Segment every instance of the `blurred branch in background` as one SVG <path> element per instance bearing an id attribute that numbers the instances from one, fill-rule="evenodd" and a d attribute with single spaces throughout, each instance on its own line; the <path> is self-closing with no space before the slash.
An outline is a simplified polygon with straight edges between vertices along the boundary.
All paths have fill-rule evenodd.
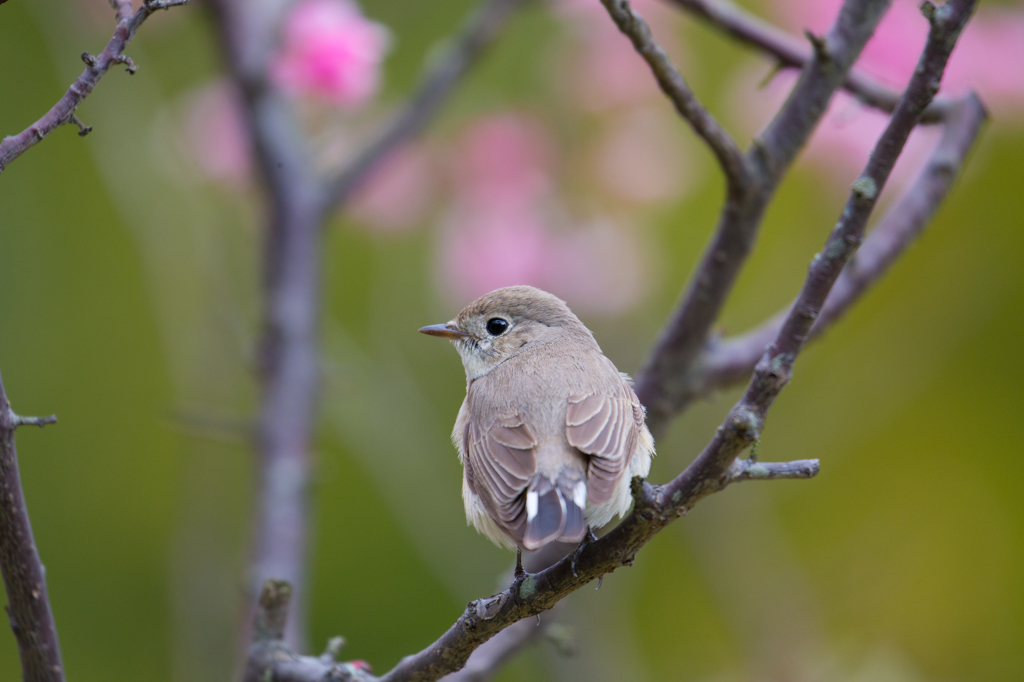
<path id="1" fill-rule="evenodd" d="M 87 67 L 60 99 L 44 116 L 20 133 L 6 137 L 0 143 L 0 173 L 15 159 L 61 125 L 74 124 L 80 128 L 79 136 L 86 136 L 92 129 L 81 122 L 75 115 L 76 108 L 90 94 L 104 74 L 115 64 L 124 64 L 128 72 L 133 74 L 137 68 L 129 56 L 124 54 L 140 26 L 150 15 L 159 10 L 166 10 L 174 6 L 189 4 L 189 0 L 145 0 L 140 8 L 133 14 L 131 0 L 111 0 L 111 4 L 116 11 L 117 26 L 112 37 L 102 52 L 95 56 L 83 51 L 82 58 Z"/>
<path id="2" fill-rule="evenodd" d="M 251 584 L 253 601 L 265 579 L 287 579 L 295 594 L 295 612 L 288 625 L 288 642 L 301 647 L 305 640 L 303 629 L 305 622 L 310 445 L 317 410 L 320 364 L 317 340 L 320 316 L 320 284 L 324 225 L 329 212 L 346 199 L 389 153 L 423 129 L 462 76 L 497 35 L 518 0 L 487 0 L 467 22 L 462 32 L 425 75 L 423 82 L 401 114 L 383 127 L 372 143 L 333 177 L 318 172 L 291 105 L 269 77 L 275 32 L 287 3 L 276 3 L 256 18 L 248 5 L 230 0 L 216 0 L 210 4 L 226 51 L 228 66 L 245 99 L 250 141 L 256 153 L 269 197 L 270 217 L 264 252 L 264 320 L 260 351 L 262 399 L 257 425 L 261 478 Z"/>
<path id="3" fill-rule="evenodd" d="M 13 412 L 0 377 L 0 502 L 0 564 L 8 600 L 7 611 L 11 627 L 17 640 L 25 682 L 63 682 L 65 677 L 58 637 L 46 584 L 45 573 L 35 542 L 20 479 L 15 440 L 15 430 L 22 425 L 42 426 L 57 422 L 56 417 L 21 417 Z"/>

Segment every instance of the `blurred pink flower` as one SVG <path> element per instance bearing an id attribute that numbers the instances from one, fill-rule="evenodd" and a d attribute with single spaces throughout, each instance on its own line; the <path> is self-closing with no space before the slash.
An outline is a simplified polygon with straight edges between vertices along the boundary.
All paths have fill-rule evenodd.
<path id="1" fill-rule="evenodd" d="M 461 204 L 478 207 L 490 212 L 530 205 L 550 190 L 553 161 L 553 141 L 545 128 L 536 120 L 522 114 L 504 114 L 482 118 L 470 127 L 456 147 L 453 165 L 456 200 Z"/>
<path id="2" fill-rule="evenodd" d="M 506 211 L 470 211 L 457 207 L 453 216 L 443 228 L 440 244 L 440 278 L 444 288 L 457 300 L 468 301 L 496 288 L 517 284 L 527 284 L 542 287 L 550 245 L 550 236 L 539 212 L 532 210 Z"/>
<path id="3" fill-rule="evenodd" d="M 614 313 L 635 302 L 645 287 L 635 238 L 606 223 L 581 227 L 573 225 L 559 211 L 553 192 L 552 165 L 552 137 L 539 121 L 517 113 L 486 117 L 472 125 L 455 147 L 452 165 L 454 207 L 441 229 L 438 258 L 439 278 L 443 289 L 457 301 L 468 301 L 496 288 L 516 284 L 532 284 L 567 298 L 583 310 Z"/>
<path id="4" fill-rule="evenodd" d="M 271 65 L 270 76 L 276 85 L 293 94 L 314 96 L 345 108 L 352 108 L 364 104 L 376 94 L 379 86 L 382 60 L 388 48 L 389 36 L 385 27 L 364 17 L 356 3 L 349 0 L 301 0 L 291 11 L 285 23 L 282 43 Z"/>
<path id="5" fill-rule="evenodd" d="M 437 191 L 437 170 L 432 151 L 426 145 L 413 143 L 405 146 L 388 156 L 372 174 L 358 191 L 350 207 L 350 212 L 356 219 L 382 231 L 405 231 L 419 226 L 426 217 L 435 199 Z"/>
<path id="6" fill-rule="evenodd" d="M 640 300 L 649 283 L 650 265 L 644 263 L 636 230 L 626 230 L 607 221 L 598 221 L 555 236 L 547 262 L 548 266 L 544 276 L 544 288 L 570 302 L 574 309 L 604 314 L 614 314 L 627 310 Z"/>
<path id="7" fill-rule="evenodd" d="M 1024 6 L 1012 7 L 982 6 L 968 24 L 952 54 L 942 84 L 943 91 L 958 95 L 970 89 L 977 90 L 998 119 L 1000 114 L 1019 115 L 1024 112 L 1024 27 Z M 864 49 L 858 67 L 895 87 L 903 87 L 912 74 L 926 39 L 928 24 L 919 9 L 917 0 L 895 0 Z M 793 30 L 808 28 L 819 34 L 826 32 L 838 14 L 842 0 L 789 0 L 778 4 L 783 21 Z"/>
<path id="8" fill-rule="evenodd" d="M 635 50 L 627 37 L 617 29 L 598 1 L 563 0 L 556 8 L 571 22 L 570 27 L 575 34 L 572 49 L 562 75 L 566 90 L 584 110 L 596 112 L 663 98 L 648 65 Z M 660 4 L 645 2 L 636 7 L 649 22 L 659 42 L 679 66 L 682 49 L 672 30 L 678 20 L 676 15 Z"/>
<path id="9" fill-rule="evenodd" d="M 444 290 L 456 301 L 466 302 L 499 287 L 528 283 L 567 299 L 576 310 L 604 314 L 621 312 L 637 302 L 646 289 L 647 279 L 635 233 L 629 233 L 609 223 L 597 223 L 556 232 L 551 229 L 545 216 L 539 211 L 481 213 L 457 212 L 444 227 L 440 242 L 439 275 Z"/>
<path id="10" fill-rule="evenodd" d="M 667 109 L 629 109 L 621 115 L 612 117 L 607 128 L 598 140 L 590 166 L 601 189 L 621 199 L 638 204 L 653 204 L 678 200 L 687 192 L 692 177 L 687 162 L 687 151 L 680 137 L 679 121 Z"/>
<path id="11" fill-rule="evenodd" d="M 240 97 L 232 84 L 224 79 L 217 79 L 199 88 L 187 96 L 185 119 L 186 147 L 192 159 L 207 178 L 240 188 L 245 186 L 251 177 L 252 161 Z"/>

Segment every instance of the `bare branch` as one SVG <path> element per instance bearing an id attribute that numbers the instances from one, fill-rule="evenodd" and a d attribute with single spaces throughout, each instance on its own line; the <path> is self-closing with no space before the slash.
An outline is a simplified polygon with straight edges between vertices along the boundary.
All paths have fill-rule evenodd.
<path id="1" fill-rule="evenodd" d="M 741 196 L 730 196 L 724 207 L 713 237 L 679 305 L 672 315 L 636 380 L 636 392 L 647 409 L 648 425 L 657 438 L 673 416 L 684 406 L 695 360 L 704 348 L 711 330 L 753 245 L 765 211 L 780 180 L 822 116 L 833 93 L 844 82 L 846 74 L 866 43 L 891 0 L 846 0 L 832 29 L 820 41 L 814 57 L 805 67 L 788 100 L 747 154 L 747 164 L 754 174 L 750 186 Z"/>
<path id="2" fill-rule="evenodd" d="M 715 155 L 727 179 L 730 197 L 739 197 L 745 192 L 750 180 L 746 162 L 735 142 L 699 101 L 662 47 L 655 40 L 648 25 L 626 0 L 601 0 L 603 4 L 622 33 L 628 36 L 637 52 L 646 60 L 659 85 L 681 115 L 707 144 Z"/>
<path id="3" fill-rule="evenodd" d="M 0 501 L 0 564 L 8 600 L 7 610 L 11 627 L 17 640 L 25 682 L 63 682 L 65 678 L 58 637 L 47 589 L 44 569 L 36 547 L 21 484 L 15 444 L 15 429 L 23 424 L 41 426 L 56 422 L 56 417 L 23 417 L 13 413 L 0 377 Z"/>
<path id="4" fill-rule="evenodd" d="M 870 287 L 882 277 L 926 226 L 946 197 L 959 176 L 987 118 L 984 107 L 976 95 L 971 94 L 953 103 L 947 111 L 943 135 L 922 172 L 868 235 L 856 258 L 848 263 L 834 286 L 810 333 L 811 339 L 819 336 L 841 317 Z M 766 347 L 778 334 L 787 311 L 782 311 L 758 327 L 735 337 L 713 342 L 705 351 L 697 364 L 686 400 L 747 380 Z"/>
<path id="5" fill-rule="evenodd" d="M 780 67 L 801 69 L 813 59 L 812 51 L 806 40 L 800 39 L 746 11 L 728 0 L 668 0 L 674 4 L 686 10 L 736 39 L 775 58 Z M 848 74 L 842 87 L 867 105 L 891 113 L 899 99 L 899 93 L 890 89 L 873 78 L 853 68 Z M 940 123 L 946 115 L 953 101 L 944 97 L 937 97 L 922 115 L 921 123 Z"/>
<path id="6" fill-rule="evenodd" d="M 116 63 L 125 63 L 123 53 L 134 37 L 139 27 L 154 11 L 188 3 L 190 0 L 174 0 L 145 2 L 135 14 L 131 15 L 131 3 L 123 0 L 113 0 L 112 4 L 117 11 L 117 26 L 112 37 L 103 51 L 96 58 L 83 52 L 83 60 L 87 62 L 87 67 L 60 99 L 46 114 L 22 132 L 5 138 L 0 143 L 0 173 L 15 159 L 60 126 L 69 123 L 77 123 L 83 136 L 91 129 L 80 123 L 74 115 L 75 110 L 92 91 L 105 73 Z M 131 63 L 130 70 L 136 68 Z"/>
<path id="7" fill-rule="evenodd" d="M 795 359 L 805 344 L 833 285 L 861 242 L 868 219 L 908 137 L 937 91 L 946 62 L 958 36 L 974 8 L 974 0 L 952 0 L 937 10 L 928 3 L 923 7 L 932 8 L 928 40 L 917 67 L 886 128 L 877 142 L 864 170 L 854 183 L 847 203 L 822 252 L 814 256 L 802 289 L 773 342 L 759 360 L 744 396 L 732 409 L 712 440 L 692 464 L 677 478 L 665 486 L 666 492 L 691 497 L 694 491 L 709 490 L 708 481 L 719 479 L 727 472 L 738 454 L 759 438 L 769 408 L 790 377 Z"/>
<path id="8" fill-rule="evenodd" d="M 394 119 L 387 124 L 360 153 L 356 154 L 328 183 L 327 206 L 339 206 L 345 204 L 360 185 L 389 153 L 424 129 L 464 75 L 496 38 L 514 10 L 524 4 L 527 0 L 486 0 L 467 20 L 462 30 L 436 58 L 424 76 L 416 91 Z"/>

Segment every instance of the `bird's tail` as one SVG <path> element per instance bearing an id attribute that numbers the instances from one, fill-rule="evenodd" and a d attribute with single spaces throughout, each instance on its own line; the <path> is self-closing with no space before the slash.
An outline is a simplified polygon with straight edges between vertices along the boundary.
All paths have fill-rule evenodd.
<path id="1" fill-rule="evenodd" d="M 528 487 L 526 496 L 527 526 L 523 542 L 527 550 L 534 550 L 553 541 L 569 542 L 580 542 L 588 529 L 584 514 L 587 497 L 586 482 L 581 473 L 567 468 L 562 470 L 555 482 L 542 475 L 535 476 Z"/>

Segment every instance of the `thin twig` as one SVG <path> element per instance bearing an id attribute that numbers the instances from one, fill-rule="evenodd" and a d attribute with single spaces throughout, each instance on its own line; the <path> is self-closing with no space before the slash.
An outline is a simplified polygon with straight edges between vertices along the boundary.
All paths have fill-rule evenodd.
<path id="1" fill-rule="evenodd" d="M 651 354 L 636 377 L 636 392 L 647 409 L 648 425 L 657 438 L 671 419 L 683 406 L 695 361 L 705 346 L 712 326 L 718 318 L 735 281 L 753 246 L 765 211 L 782 177 L 824 113 L 830 99 L 857 58 L 891 0 L 846 0 L 835 24 L 826 36 L 820 39 L 812 61 L 806 65 L 789 98 L 746 155 L 747 165 L 752 171 L 752 182 L 740 196 L 730 196 L 722 211 L 712 241 L 705 251 L 681 301 L 665 326 Z"/>
<path id="2" fill-rule="evenodd" d="M 0 173 L 15 159 L 60 126 L 69 123 L 78 123 L 82 135 L 90 131 L 74 117 L 74 111 L 93 90 L 98 82 L 114 63 L 124 63 L 123 52 L 131 42 L 142 23 L 156 10 L 187 4 L 190 0 L 170 0 L 156 2 L 145 2 L 134 15 L 130 14 L 131 6 L 130 2 L 117 1 L 112 3 L 117 11 L 118 22 L 112 37 L 102 52 L 94 57 L 85 52 L 82 59 L 87 62 L 87 67 L 60 99 L 44 116 L 20 133 L 6 137 L 0 143 Z"/>
<path id="3" fill-rule="evenodd" d="M 645 20 L 634 10 L 626 0 L 601 0 L 604 6 L 622 33 L 629 37 L 635 49 L 647 62 L 660 87 L 672 102 L 679 113 L 710 148 L 716 157 L 726 177 L 730 197 L 739 197 L 745 192 L 750 180 L 746 161 L 735 142 L 699 101 L 662 47 L 658 44 Z"/>
<path id="4" fill-rule="evenodd" d="M 780 67 L 801 69 L 812 60 L 813 54 L 807 40 L 796 37 L 762 19 L 727 0 L 668 0 L 736 39 L 775 58 Z M 899 92 L 893 90 L 855 68 L 848 73 L 842 87 L 867 105 L 891 113 L 899 99 Z M 921 124 L 941 123 L 953 101 L 944 97 L 937 97 L 923 114 Z"/>
<path id="5" fill-rule="evenodd" d="M 435 115 L 464 75 L 496 38 L 514 10 L 528 0 L 485 0 L 464 23 L 463 29 L 440 50 L 428 68 L 415 92 L 398 114 L 375 135 L 370 143 L 344 165 L 328 183 L 327 206 L 334 207 L 344 205 L 378 165 L 388 154 L 423 130 Z"/>
<path id="6" fill-rule="evenodd" d="M 21 484 L 15 442 L 15 430 L 22 425 L 42 426 L 56 422 L 56 417 L 23 417 L 13 413 L 0 377 L 0 501 L 0 564 L 7 595 L 9 621 L 17 641 L 25 682 L 63 682 L 65 677 L 56 627 L 46 585 L 45 572 L 36 547 Z"/>
<path id="7" fill-rule="evenodd" d="M 987 118 L 986 111 L 976 95 L 970 94 L 949 106 L 941 139 L 921 173 L 866 238 L 855 259 L 849 262 L 838 279 L 810 333 L 811 339 L 819 336 L 833 324 L 874 284 L 882 277 L 927 225 L 959 176 Z M 778 335 L 788 308 L 756 328 L 736 336 L 712 342 L 697 362 L 687 400 L 748 380 L 764 349 Z"/>

